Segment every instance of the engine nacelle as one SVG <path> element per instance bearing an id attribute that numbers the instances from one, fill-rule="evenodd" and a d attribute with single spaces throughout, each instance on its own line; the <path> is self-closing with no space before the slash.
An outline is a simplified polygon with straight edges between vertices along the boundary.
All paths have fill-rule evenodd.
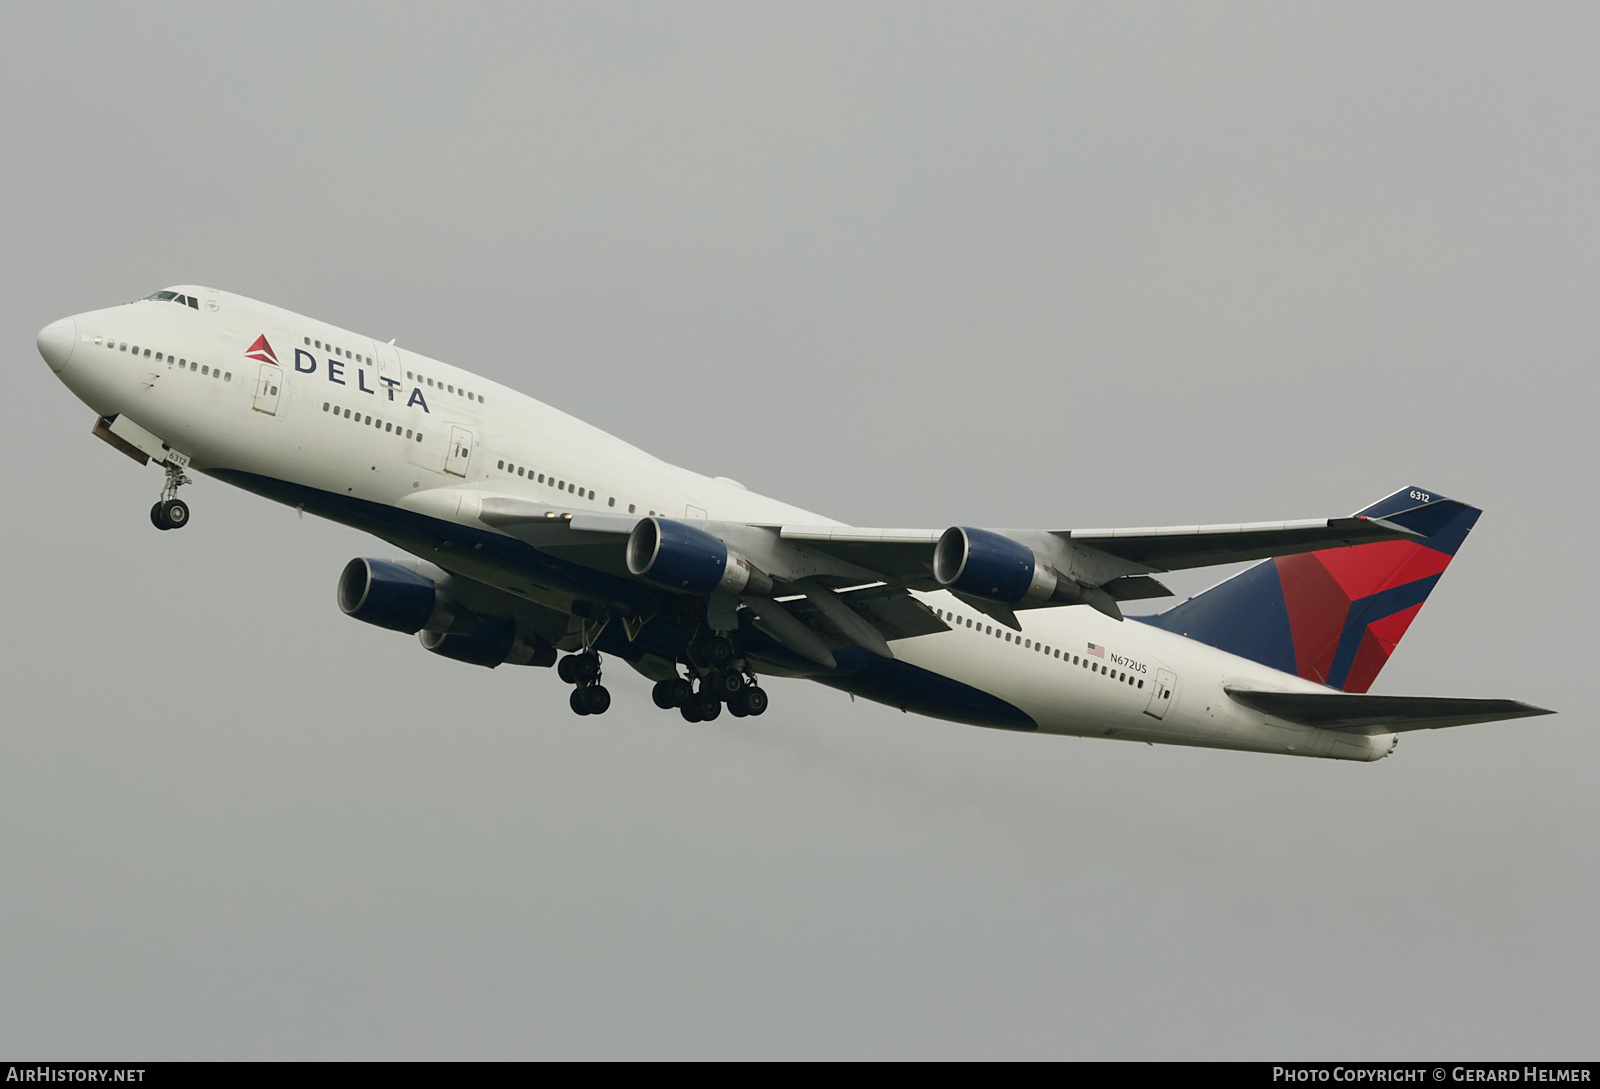
<path id="1" fill-rule="evenodd" d="M 1043 603 L 1055 597 L 1062 580 L 1026 546 L 1000 534 L 981 529 L 960 526 L 947 529 L 941 536 L 935 550 L 933 567 L 936 581 L 944 588 L 1012 606 Z"/>
<path id="2" fill-rule="evenodd" d="M 556 659 L 556 649 L 539 638 L 519 635 L 514 617 L 480 617 L 471 633 L 439 632 L 424 630 L 418 634 L 424 648 L 432 652 L 458 661 L 493 668 L 501 664 L 552 666 Z"/>
<path id="3" fill-rule="evenodd" d="M 680 592 L 708 595 L 715 592 L 769 594 L 772 588 L 771 579 L 742 558 L 731 552 L 722 540 L 700 529 L 669 519 L 654 517 L 641 520 L 633 529 L 627 544 L 626 560 L 629 571 L 634 575 L 660 587 Z"/>
<path id="4" fill-rule="evenodd" d="M 353 618 L 388 629 L 413 634 L 422 629 L 465 632 L 472 630 L 471 619 L 440 593 L 435 583 L 423 575 L 390 561 L 356 557 L 343 570 L 338 581 L 337 600 L 342 611 Z"/>

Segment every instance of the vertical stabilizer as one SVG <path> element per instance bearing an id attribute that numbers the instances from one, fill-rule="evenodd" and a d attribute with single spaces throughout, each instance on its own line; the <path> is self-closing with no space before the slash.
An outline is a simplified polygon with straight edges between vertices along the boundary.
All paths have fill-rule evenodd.
<path id="1" fill-rule="evenodd" d="M 1366 693 L 1480 515 L 1479 510 L 1420 488 L 1405 488 L 1356 513 L 1386 520 L 1425 535 L 1422 539 L 1379 542 L 1268 559 L 1164 613 L 1140 620 L 1263 664 L 1348 692 Z"/>

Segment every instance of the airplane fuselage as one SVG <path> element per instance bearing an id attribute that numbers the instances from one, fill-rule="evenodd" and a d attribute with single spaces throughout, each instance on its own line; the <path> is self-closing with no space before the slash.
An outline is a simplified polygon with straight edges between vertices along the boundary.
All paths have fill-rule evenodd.
<path id="1" fill-rule="evenodd" d="M 202 287 L 175 287 L 172 297 L 81 313 L 47 328 L 39 345 L 61 381 L 102 419 L 123 420 L 187 457 L 189 467 L 304 510 L 366 530 L 455 575 L 562 615 L 582 614 L 591 597 L 625 601 L 650 595 L 623 571 L 594 571 L 537 550 L 480 518 L 485 501 L 509 496 L 564 512 L 638 518 L 662 516 L 695 524 L 838 526 L 837 522 L 722 480 L 672 466 L 553 407 L 458 367 L 266 304 Z M 906 710 L 956 721 L 1052 733 L 1362 760 L 1377 760 L 1394 749 L 1395 733 L 1344 733 L 1299 725 L 1248 709 L 1224 694 L 1228 685 L 1283 692 L 1329 692 L 1327 687 L 1146 624 L 1120 621 L 1082 605 L 1019 612 L 1019 633 L 946 591 L 912 593 L 946 629 L 891 641 L 892 658 L 845 649 L 834 668 L 810 671 L 815 680 Z M 627 655 L 629 646 L 614 630 L 612 652 Z"/>

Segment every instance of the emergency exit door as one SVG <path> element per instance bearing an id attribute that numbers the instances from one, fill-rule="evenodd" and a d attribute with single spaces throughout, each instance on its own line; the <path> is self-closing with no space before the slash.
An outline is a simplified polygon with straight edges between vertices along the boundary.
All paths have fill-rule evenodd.
<path id="1" fill-rule="evenodd" d="M 1157 668 L 1149 702 L 1144 712 L 1158 720 L 1163 718 L 1169 706 L 1175 688 L 1176 680 L 1175 674 L 1169 670 Z"/>
<path id="2" fill-rule="evenodd" d="M 468 429 L 452 426 L 450 444 L 444 467 L 446 473 L 465 478 L 467 475 L 472 446 L 472 435 Z"/>
<path id="3" fill-rule="evenodd" d="M 270 364 L 262 363 L 255 390 L 253 406 L 256 411 L 275 416 L 278 409 L 282 371 L 280 367 Z"/>

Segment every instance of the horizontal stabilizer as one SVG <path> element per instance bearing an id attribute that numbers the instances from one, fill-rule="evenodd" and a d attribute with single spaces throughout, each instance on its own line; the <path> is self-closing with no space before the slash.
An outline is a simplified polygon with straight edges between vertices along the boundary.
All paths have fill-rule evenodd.
<path id="1" fill-rule="evenodd" d="M 1361 694 L 1260 691 L 1226 685 L 1226 694 L 1244 707 L 1303 725 L 1360 734 L 1374 734 L 1446 727 L 1551 714 L 1549 710 L 1513 700 L 1442 697 L 1378 696 Z"/>

